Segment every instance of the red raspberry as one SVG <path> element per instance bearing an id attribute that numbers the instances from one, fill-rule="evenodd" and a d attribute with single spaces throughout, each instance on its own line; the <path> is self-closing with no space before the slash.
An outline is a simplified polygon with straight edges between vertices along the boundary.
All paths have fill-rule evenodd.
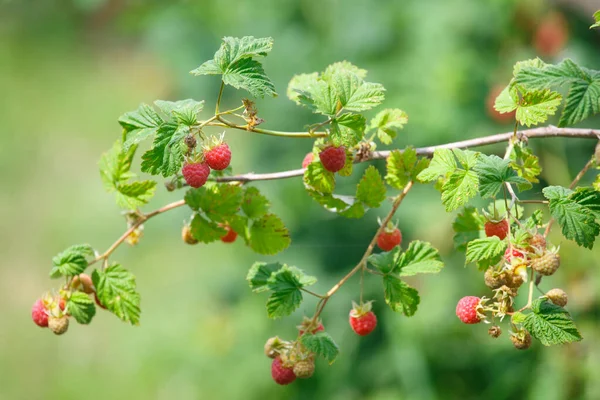
<path id="1" fill-rule="evenodd" d="M 276 357 L 272 362 L 271 371 L 273 380 L 280 385 L 287 385 L 291 383 L 296 379 L 296 375 L 294 374 L 293 367 L 289 368 L 284 366 L 280 357 Z"/>
<path id="2" fill-rule="evenodd" d="M 377 319 L 375 314 L 371 310 L 371 302 L 360 305 L 354 304 L 349 316 L 349 322 L 352 328 L 355 333 L 361 336 L 365 336 L 369 334 L 374 330 L 377 325 Z"/>
<path id="3" fill-rule="evenodd" d="M 215 170 L 222 170 L 226 169 L 229 165 L 231 160 L 231 152 L 229 147 L 227 143 L 221 143 L 209 149 L 204 151 L 204 155 L 206 164 L 211 168 Z"/>
<path id="4" fill-rule="evenodd" d="M 336 172 L 340 170 L 344 167 L 346 160 L 345 147 L 342 146 L 338 147 L 329 146 L 320 152 L 319 155 L 320 160 L 325 169 L 331 172 Z"/>
<path id="5" fill-rule="evenodd" d="M 224 228 L 228 231 L 227 232 L 224 236 L 221 237 L 221 241 L 225 243 L 231 243 L 235 241 L 238 235 L 231 227 L 227 226 Z"/>
<path id="6" fill-rule="evenodd" d="M 393 228 L 395 229 L 391 231 L 385 230 L 378 235 L 377 240 L 377 244 L 380 249 L 384 251 L 390 251 L 395 247 L 400 245 L 402 241 L 402 234 L 398 228 Z"/>
<path id="7" fill-rule="evenodd" d="M 505 260 L 509 263 L 511 263 L 513 257 L 520 258 L 525 258 L 525 257 L 524 253 L 518 250 L 513 248 L 511 253 L 510 248 L 507 248 L 504 255 Z"/>
<path id="8" fill-rule="evenodd" d="M 184 178 L 188 185 L 194 188 L 198 188 L 204 185 L 206 182 L 210 173 L 210 167 L 205 163 L 186 163 L 182 169 L 182 174 Z"/>
<path id="9" fill-rule="evenodd" d="M 508 221 L 505 219 L 498 222 L 491 221 L 487 221 L 484 226 L 485 232 L 487 237 L 496 236 L 502 240 L 506 237 L 508 233 L 509 227 Z"/>
<path id="10" fill-rule="evenodd" d="M 481 320 L 477 313 L 477 307 L 479 306 L 481 299 L 475 296 L 466 296 L 459 300 L 456 309 L 456 314 L 461 321 L 466 324 L 475 324 L 480 322 Z"/>
<path id="11" fill-rule="evenodd" d="M 32 317 L 33 322 L 37 325 L 41 327 L 48 327 L 48 311 L 43 303 L 42 299 L 38 299 L 34 304 L 31 311 Z"/>
<path id="12" fill-rule="evenodd" d="M 309 164 L 313 162 L 314 158 L 314 154 L 311 152 L 312 153 L 307 153 L 302 163 L 302 168 L 306 168 Z"/>

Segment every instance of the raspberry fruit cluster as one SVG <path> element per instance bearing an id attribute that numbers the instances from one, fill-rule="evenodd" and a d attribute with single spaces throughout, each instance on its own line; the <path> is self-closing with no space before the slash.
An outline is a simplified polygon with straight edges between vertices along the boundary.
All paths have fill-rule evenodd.
<path id="1" fill-rule="evenodd" d="M 231 159 L 231 151 L 228 144 L 223 141 L 223 137 L 216 139 L 214 138 L 204 145 L 201 152 L 196 152 L 197 141 L 194 136 L 187 136 L 185 142 L 188 147 L 188 154 L 187 159 L 182 168 L 181 172 L 185 181 L 190 187 L 197 188 L 202 187 L 207 181 L 210 174 L 211 170 L 221 171 L 225 169 L 230 165 Z"/>

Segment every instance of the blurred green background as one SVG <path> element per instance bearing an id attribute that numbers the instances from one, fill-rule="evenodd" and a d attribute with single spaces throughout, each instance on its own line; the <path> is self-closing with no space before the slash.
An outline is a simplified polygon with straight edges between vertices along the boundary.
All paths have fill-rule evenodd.
<path id="1" fill-rule="evenodd" d="M 187 213 L 183 208 L 149 221 L 142 243 L 133 248 L 124 245 L 113 256 L 136 274 L 144 308 L 140 327 L 130 327 L 102 310 L 90 326 L 72 325 L 68 334 L 60 338 L 31 324 L 30 306 L 43 292 L 59 284 L 48 279 L 52 256 L 70 244 L 87 242 L 102 251 L 125 230 L 123 217 L 101 185 L 96 162 L 121 133 L 116 118 L 141 103 L 161 99 L 203 98 L 211 111 L 218 89 L 218 78 L 190 76 L 187 72 L 213 56 L 222 36 L 273 36 L 276 46 L 264 63 L 281 96 L 257 102 L 266 129 L 297 130 L 317 119 L 285 98 L 286 84 L 293 74 L 322 70 L 330 63 L 345 59 L 369 70 L 369 78 L 388 88 L 385 106 L 403 108 L 411 119 L 395 146 L 433 144 L 509 131 L 512 126 L 493 115 L 486 102 L 495 86 L 507 84 L 515 61 L 540 56 L 549 63 L 569 56 L 584 66 L 600 70 L 600 32 L 589 30 L 595 1 L 439 0 L 310 0 L 200 1 L 46 0 L 0 0 L 0 195 L 2 268 L 0 274 L 0 399 L 450 399 L 600 399 L 600 344 L 599 251 L 582 250 L 554 235 L 554 244 L 561 244 L 563 267 L 541 287 L 562 287 L 570 294 L 569 307 L 585 338 L 582 343 L 546 349 L 537 342 L 527 352 L 514 351 L 506 333 L 495 341 L 487 336 L 487 326 L 463 326 L 454 315 L 455 302 L 464 295 L 490 295 L 475 267 L 463 268 L 463 257 L 452 250 L 452 215 L 446 214 L 433 187 L 413 189 L 397 215 L 406 243 L 418 237 L 439 247 L 447 266 L 440 275 L 410 280 L 420 290 L 422 301 L 417 314 L 409 319 L 386 309 L 379 279 L 367 279 L 367 298 L 374 298 L 380 324 L 374 334 L 359 340 L 346 323 L 351 300 L 356 299 L 359 284 L 355 278 L 330 301 L 323 316 L 326 328 L 339 343 L 342 353 L 333 367 L 319 360 L 315 377 L 283 388 L 273 384 L 262 346 L 270 335 L 292 338 L 301 315 L 313 313 L 315 302 L 309 298 L 295 315 L 275 322 L 266 318 L 265 296 L 251 294 L 245 281 L 246 271 L 255 260 L 280 260 L 319 277 L 315 291 L 324 292 L 358 261 L 387 207 L 369 212 L 363 220 L 347 220 L 326 212 L 305 194 L 300 179 L 258 183 L 291 230 L 293 244 L 286 252 L 272 258 L 253 255 L 242 243 L 187 246 L 180 241 L 180 230 Z M 298 168 L 311 143 L 305 139 L 281 139 L 234 131 L 228 134 L 235 172 L 263 172 Z M 567 184 L 593 151 L 594 141 L 551 139 L 530 143 L 542 159 L 544 184 Z M 182 192 L 168 193 L 161 187 L 148 210 L 181 197 Z M 229 88 L 225 91 L 224 106 L 236 106 L 243 95 Z M 600 119 L 589 119 L 583 126 L 600 127 Z M 529 196 L 540 197 L 539 186 Z M 484 149 L 501 153 L 501 146 Z"/>

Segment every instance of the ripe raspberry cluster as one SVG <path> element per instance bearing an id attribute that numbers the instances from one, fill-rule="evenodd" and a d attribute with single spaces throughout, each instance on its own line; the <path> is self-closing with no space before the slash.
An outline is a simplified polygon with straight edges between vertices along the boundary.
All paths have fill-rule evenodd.
<path id="1" fill-rule="evenodd" d="M 223 138 L 214 139 L 208 144 L 203 147 L 203 151 L 199 153 L 195 152 L 197 141 L 194 136 L 188 136 L 185 141 L 188 146 L 188 158 L 181 170 L 184 179 L 188 185 L 194 188 L 202 187 L 207 181 L 211 171 L 211 169 L 219 171 L 226 169 L 230 165 L 231 159 L 231 151 L 227 143 L 223 142 Z"/>
<path id="2" fill-rule="evenodd" d="M 86 274 L 81 274 L 72 278 L 70 283 L 60 290 L 59 294 L 53 295 L 49 293 L 45 294 L 34 303 L 31 313 L 33 322 L 40 327 L 44 328 L 48 328 L 57 335 L 62 335 L 68 330 L 70 313 L 67 305 L 69 299 L 74 292 L 81 292 L 93 296 L 97 305 L 104 309 L 106 308 L 100 302 L 96 294 L 94 286 L 91 277 Z"/>
<path id="3" fill-rule="evenodd" d="M 536 231 L 527 232 L 527 238 L 519 242 L 517 247 L 516 239 L 510 240 L 510 226 L 507 218 L 499 221 L 488 221 L 485 225 L 485 232 L 488 237 L 495 236 L 507 242 L 507 248 L 501 261 L 485 270 L 484 279 L 485 285 L 494 291 L 491 300 L 485 297 L 467 296 L 460 299 L 456 308 L 456 315 L 464 324 L 476 324 L 483 321 L 494 323 L 488 332 L 490 336 L 495 338 L 500 336 L 502 331 L 496 324 L 496 319 L 502 321 L 505 316 L 515 314 L 514 302 L 520 287 L 530 279 L 535 279 L 538 284 L 542 277 L 553 275 L 558 269 L 560 265 L 560 257 L 556 249 L 549 248 L 545 237 Z M 528 349 L 531 344 L 531 334 L 522 326 L 518 323 L 511 323 L 512 329 L 510 333 L 510 339 L 516 349 Z M 567 303 L 567 294 L 561 289 L 556 288 L 549 291 L 542 297 L 560 307 L 564 307 Z M 536 273 L 538 278 L 533 278 Z"/>

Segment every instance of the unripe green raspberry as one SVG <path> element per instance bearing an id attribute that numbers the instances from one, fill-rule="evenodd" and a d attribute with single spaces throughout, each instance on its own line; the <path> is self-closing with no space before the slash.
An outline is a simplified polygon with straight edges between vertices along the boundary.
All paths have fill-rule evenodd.
<path id="1" fill-rule="evenodd" d="M 498 272 L 493 268 L 491 267 L 486 270 L 484 277 L 485 285 L 492 289 L 496 289 L 507 284 L 506 274 L 503 272 Z"/>
<path id="2" fill-rule="evenodd" d="M 531 345 L 532 339 L 530 333 L 526 331 L 523 331 L 516 334 L 511 335 L 510 338 L 513 344 L 516 349 L 523 350 L 528 349 Z"/>
<path id="3" fill-rule="evenodd" d="M 50 317 L 48 321 L 48 326 L 51 331 L 57 335 L 61 335 L 65 333 L 68 329 L 69 323 L 68 317 L 64 316 L 60 317 Z"/>
<path id="4" fill-rule="evenodd" d="M 294 366 L 293 370 L 295 375 L 299 378 L 310 378 L 314 374 L 315 366 L 314 361 L 308 359 L 297 362 Z"/>
<path id="5" fill-rule="evenodd" d="M 560 265 L 560 256 L 556 253 L 552 252 L 548 252 L 538 258 L 534 259 L 531 263 L 531 267 L 537 272 L 542 275 L 547 276 L 554 274 Z"/>

